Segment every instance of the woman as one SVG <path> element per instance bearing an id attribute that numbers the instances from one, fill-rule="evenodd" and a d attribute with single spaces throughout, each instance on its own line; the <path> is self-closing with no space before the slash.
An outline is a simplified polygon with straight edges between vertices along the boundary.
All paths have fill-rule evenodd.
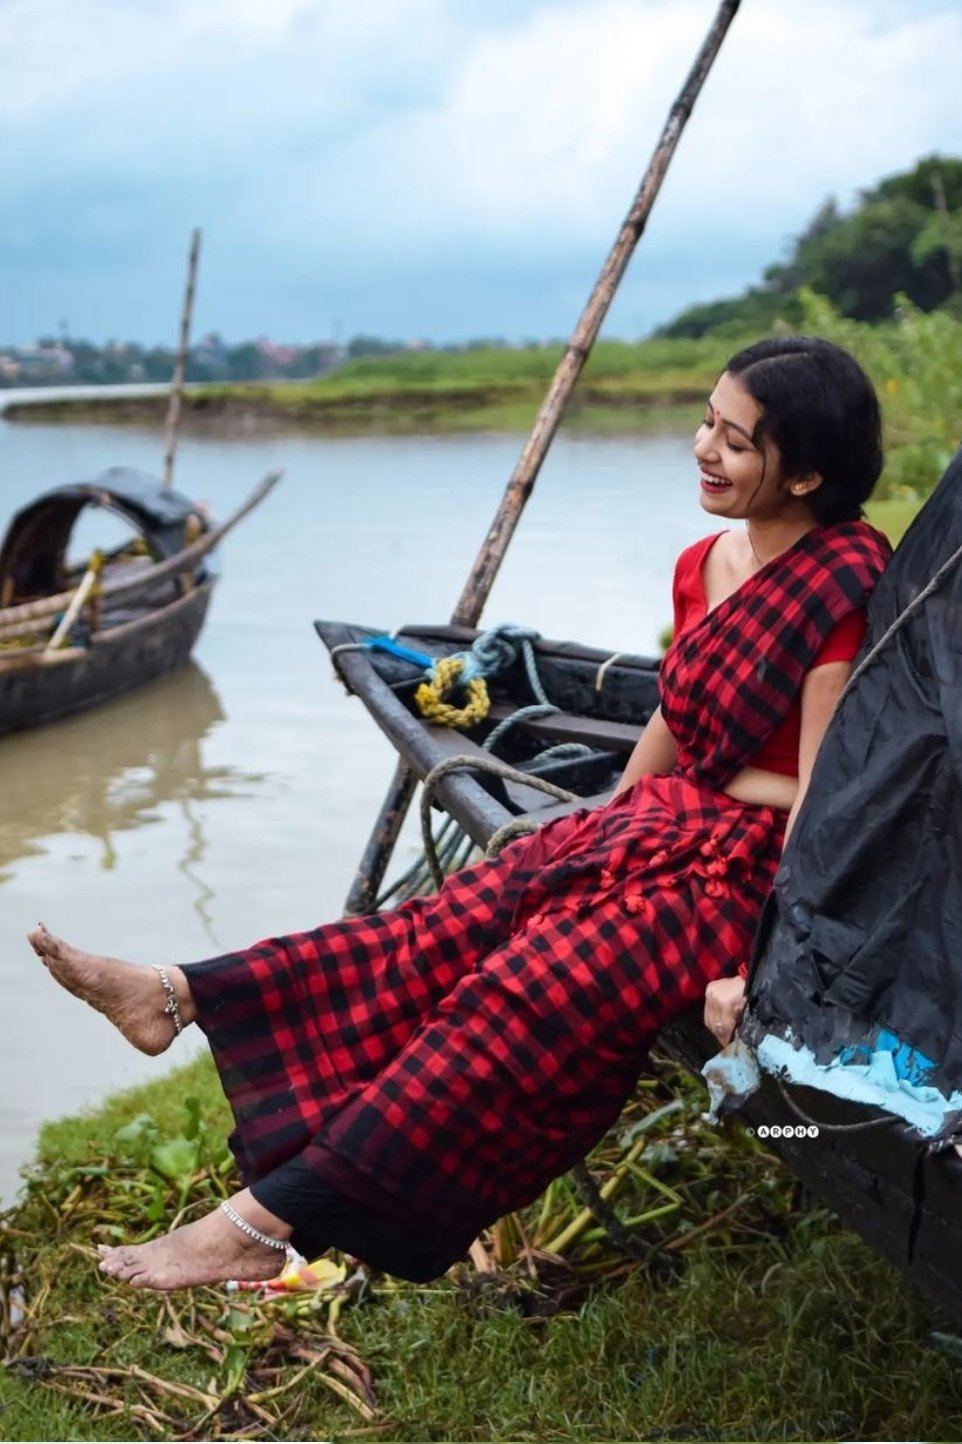
<path id="1" fill-rule="evenodd" d="M 288 1242 L 310 1256 L 333 1246 L 413 1280 L 434 1277 L 460 1257 L 481 1228 L 532 1199 L 587 1152 L 619 1115 L 659 1028 L 707 994 L 706 1021 L 726 1041 L 743 1004 L 742 965 L 827 722 L 862 636 L 865 602 L 888 556 L 885 539 L 858 518 L 881 469 L 878 405 L 870 383 L 850 356 L 822 340 L 784 336 L 733 356 L 712 395 L 695 443 L 703 508 L 720 521 L 745 520 L 745 531 L 722 531 L 682 553 L 675 576 L 676 639 L 662 663 L 660 707 L 644 730 L 613 799 L 600 809 L 573 813 L 449 879 L 439 895 L 186 967 L 146 968 L 76 952 L 38 926 L 30 943 L 59 982 L 107 1015 L 134 1045 L 153 1055 L 194 1020 L 208 1037 L 237 1125 L 231 1141 L 245 1186 L 220 1211 L 144 1245 L 100 1248 L 102 1271 L 137 1286 L 160 1289 L 276 1273 Z"/>

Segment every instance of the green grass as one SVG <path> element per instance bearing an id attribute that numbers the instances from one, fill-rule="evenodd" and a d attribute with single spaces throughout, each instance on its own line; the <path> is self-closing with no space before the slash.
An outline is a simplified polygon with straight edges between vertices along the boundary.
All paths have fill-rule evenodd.
<path id="1" fill-rule="evenodd" d="M 913 498 L 884 498 L 870 501 L 866 509 L 867 519 L 887 536 L 893 546 L 897 545 L 920 508 L 921 502 Z"/>
<path id="2" fill-rule="evenodd" d="M 466 1266 L 427 1289 L 359 1276 L 333 1305 L 330 1295 L 303 1295 L 260 1306 L 211 1288 L 165 1298 L 123 1289 L 98 1274 L 90 1246 L 97 1237 L 138 1236 L 165 1228 L 181 1198 L 191 1210 L 205 1210 L 230 1182 L 219 1164 L 227 1112 L 211 1065 L 205 1058 L 165 1080 L 111 1099 L 102 1109 L 43 1128 L 37 1172 L 22 1202 L 4 1217 L 4 1275 L 23 1269 L 30 1330 L 4 1339 L 12 1361 L 0 1374 L 0 1438 L 22 1440 L 227 1437 L 409 1440 L 958 1438 L 962 1427 L 962 1375 L 958 1361 L 931 1337 L 952 1332 L 889 1268 L 823 1210 L 804 1205 L 789 1174 L 735 1127 L 720 1135 L 703 1124 L 701 1088 L 671 1068 L 644 1086 L 628 1122 L 651 1122 L 641 1163 L 681 1200 L 677 1212 L 650 1225 L 646 1236 L 668 1246 L 653 1271 L 623 1259 L 590 1227 L 562 1262 L 535 1256 L 536 1280 L 521 1257 L 488 1279 Z M 183 1133 L 187 1098 L 198 1099 L 201 1167 L 165 1182 L 133 1143 L 120 1148 L 115 1132 L 148 1111 L 158 1139 Z M 562 1180 L 523 1220 L 531 1238 L 545 1213 L 550 1234 L 581 1208 Z M 652 1201 L 645 1182 L 630 1175 L 618 1209 L 627 1217 Z M 738 1196 L 741 1206 L 686 1247 L 686 1231 L 725 1209 Z M 596 1168 L 624 1155 L 616 1136 L 596 1154 Z M 217 1412 L 173 1391 L 187 1387 L 210 1397 Z M 681 1105 L 660 1121 L 656 1110 L 669 1097 Z M 266 1420 L 251 1412 L 259 1396 Z"/>

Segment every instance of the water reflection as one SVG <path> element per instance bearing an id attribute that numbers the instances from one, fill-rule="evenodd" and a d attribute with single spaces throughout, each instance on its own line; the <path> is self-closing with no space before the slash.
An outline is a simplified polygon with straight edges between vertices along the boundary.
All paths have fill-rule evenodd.
<path id="1" fill-rule="evenodd" d="M 202 668 L 192 662 L 181 671 L 96 711 L 30 732 L 5 737 L 0 745 L 0 884 L 12 878 L 11 865 L 22 858 L 44 854 L 49 849 L 44 840 L 67 833 L 84 834 L 100 843 L 100 867 L 110 871 L 117 863 L 116 835 L 156 823 L 162 804 L 175 803 L 187 823 L 185 847 L 176 867 L 190 881 L 195 909 L 209 938 L 216 944 L 206 903 L 215 895 L 201 875 L 207 844 L 196 803 L 242 795 L 247 788 L 263 781 L 263 775 L 204 763 L 202 742 L 226 718 L 217 693 Z"/>

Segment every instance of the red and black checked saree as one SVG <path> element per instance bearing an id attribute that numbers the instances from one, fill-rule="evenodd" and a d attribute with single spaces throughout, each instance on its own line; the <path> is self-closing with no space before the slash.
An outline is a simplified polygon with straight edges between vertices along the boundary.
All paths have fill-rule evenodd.
<path id="1" fill-rule="evenodd" d="M 721 791 L 784 716 L 824 638 L 842 617 L 865 602 L 885 563 L 888 545 L 872 528 L 859 522 L 812 530 L 671 645 L 662 668 L 662 707 L 679 749 L 672 775 L 646 777 L 606 806 L 566 817 L 451 877 L 438 895 L 409 902 L 388 913 L 339 922 L 187 968 L 188 980 L 237 1122 L 231 1145 L 247 1183 L 283 1176 L 284 1165 L 355 1202 L 440 1247 L 449 1263 L 461 1255 L 481 1228 L 532 1199 L 587 1152 L 618 1116 L 660 1027 L 703 997 L 707 984 L 748 958 L 759 911 L 773 880 L 782 841 L 784 813 L 735 801 Z M 350 1246 L 350 1239 L 303 1237 L 298 1247 Z"/>

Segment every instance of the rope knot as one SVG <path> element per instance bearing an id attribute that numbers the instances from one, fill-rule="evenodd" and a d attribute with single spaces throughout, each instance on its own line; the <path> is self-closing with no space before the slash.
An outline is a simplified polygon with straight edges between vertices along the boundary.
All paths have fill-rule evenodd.
<path id="1" fill-rule="evenodd" d="M 463 656 L 456 655 L 436 660 L 430 670 L 429 679 L 419 685 L 415 693 L 415 701 L 423 716 L 430 721 L 457 728 L 468 728 L 482 721 L 489 711 L 490 703 L 486 684 L 482 676 L 464 678 L 465 664 Z M 463 706 L 457 707 L 446 700 L 456 689 L 463 689 L 467 699 Z"/>
<path id="2" fill-rule="evenodd" d="M 515 624 L 502 624 L 482 633 L 468 650 L 435 660 L 427 670 L 427 679 L 415 691 L 415 703 L 427 720 L 458 728 L 472 727 L 486 717 L 491 706 L 485 679 L 503 671 L 523 655 L 532 687 L 541 705 L 549 706 L 537 675 L 531 643 L 541 635 L 535 629 Z M 462 707 L 453 706 L 446 698 L 458 687 L 464 690 L 467 700 Z"/>

